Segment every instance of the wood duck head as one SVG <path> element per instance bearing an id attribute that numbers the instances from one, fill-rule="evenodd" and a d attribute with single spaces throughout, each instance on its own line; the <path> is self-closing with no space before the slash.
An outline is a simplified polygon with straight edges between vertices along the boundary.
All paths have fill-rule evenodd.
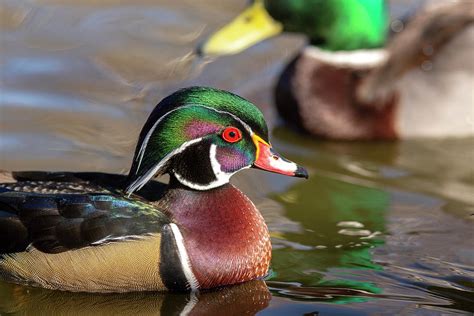
<path id="1" fill-rule="evenodd" d="M 268 138 L 268 129 L 262 113 L 258 108 L 248 101 L 234 94 L 217 89 L 201 87 L 192 87 L 177 91 L 160 102 L 149 117 L 140 134 L 128 180 L 126 191 L 129 194 L 141 188 L 154 176 L 168 173 L 174 179 L 184 186 L 194 190 L 204 191 L 219 187 L 228 183 L 231 176 L 240 170 L 252 167 L 295 177 L 308 177 L 305 169 L 282 157 L 273 150 Z"/>

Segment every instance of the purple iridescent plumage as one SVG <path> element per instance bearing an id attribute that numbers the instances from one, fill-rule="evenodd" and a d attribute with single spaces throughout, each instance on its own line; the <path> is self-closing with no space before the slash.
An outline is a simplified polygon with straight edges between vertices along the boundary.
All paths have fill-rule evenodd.
<path id="1" fill-rule="evenodd" d="M 212 134 L 220 130 L 224 126 L 212 122 L 208 122 L 200 120 L 191 120 L 185 125 L 184 130 L 184 132 L 186 136 L 187 139 L 193 139 L 201 137 L 210 134 Z"/>
<path id="2" fill-rule="evenodd" d="M 245 152 L 237 147 L 219 147 L 216 152 L 216 158 L 220 165 L 223 172 L 231 173 L 242 168 L 251 164 L 252 162 L 250 156 L 245 154 Z"/>

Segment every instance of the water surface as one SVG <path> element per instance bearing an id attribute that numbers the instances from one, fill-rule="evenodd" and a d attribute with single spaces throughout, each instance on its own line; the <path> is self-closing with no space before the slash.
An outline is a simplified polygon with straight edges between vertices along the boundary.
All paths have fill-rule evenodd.
<path id="1" fill-rule="evenodd" d="M 282 126 L 274 113 L 271 98 L 271 86 L 283 65 L 304 43 L 299 36 L 284 36 L 262 43 L 241 54 L 212 61 L 196 59 L 191 52 L 200 39 L 227 21 L 245 6 L 246 1 L 105 1 L 85 0 L 73 3 L 60 0 L 2 1 L 0 5 L 0 79 L 0 170 L 76 170 L 127 173 L 138 133 L 148 114 L 160 99 L 178 88 L 195 84 L 209 85 L 230 90 L 249 98 L 262 108 L 271 127 L 273 144 L 283 154 L 307 167 L 310 173 L 310 180 L 291 179 L 254 170 L 243 171 L 233 181 L 253 199 L 264 215 L 271 231 L 273 246 L 272 270 L 268 279 L 196 295 L 147 293 L 115 295 L 72 294 L 0 283 L 0 314 L 159 314 L 221 315 L 225 314 L 294 315 L 317 315 L 468 314 L 474 312 L 474 239 L 472 225 L 474 210 L 474 139 L 417 140 L 394 143 L 353 143 L 318 141 L 298 135 Z"/>

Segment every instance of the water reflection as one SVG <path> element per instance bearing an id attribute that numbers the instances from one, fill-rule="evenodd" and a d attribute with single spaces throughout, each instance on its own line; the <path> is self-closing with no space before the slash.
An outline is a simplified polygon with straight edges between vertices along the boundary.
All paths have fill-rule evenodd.
<path id="1" fill-rule="evenodd" d="M 381 293 L 381 289 L 371 281 L 358 281 L 353 279 L 328 277 L 327 272 L 340 270 L 347 274 L 351 274 L 356 270 L 382 270 L 381 266 L 374 262 L 371 252 L 372 248 L 383 244 L 384 240 L 382 234 L 386 232 L 385 222 L 390 203 L 390 195 L 383 190 L 343 181 L 334 178 L 319 174 L 317 167 L 318 163 L 307 161 L 305 165 L 314 171 L 307 183 L 298 183 L 292 186 L 282 194 L 274 195 L 274 199 L 284 206 L 286 216 L 293 221 L 301 223 L 302 227 L 302 232 L 290 232 L 274 236 L 273 267 L 275 274 L 272 280 L 282 281 L 289 280 L 309 286 L 317 287 L 316 291 L 334 288 L 344 289 L 348 292 L 331 299 L 340 303 L 362 301 L 371 294 Z"/>
<path id="2" fill-rule="evenodd" d="M 291 159 L 301 162 L 311 170 L 308 184 L 293 182 L 269 196 L 283 207 L 283 214 L 290 220 L 301 225 L 300 230 L 278 232 L 273 235 L 274 246 L 273 275 L 268 285 L 278 294 L 298 299 L 329 301 L 337 303 L 364 302 L 371 304 L 393 305 L 393 311 L 399 311 L 396 301 L 411 302 L 429 310 L 434 309 L 448 313 L 453 309 L 468 310 L 474 290 L 473 256 L 469 246 L 474 238 L 468 218 L 472 212 L 471 196 L 459 191 L 456 199 L 451 199 L 449 193 L 442 188 L 434 186 L 428 181 L 439 175 L 444 186 L 454 183 L 472 191 L 472 186 L 461 171 L 470 170 L 455 155 L 462 156 L 471 151 L 471 139 L 460 139 L 449 143 L 455 152 L 438 150 L 435 145 L 446 142 L 422 140 L 396 143 L 360 143 L 322 142 L 316 143 L 295 138 L 295 134 L 277 127 L 274 131 L 274 143 Z M 410 158 L 416 152 L 416 161 L 426 161 L 415 167 Z M 440 169 L 439 173 L 421 171 L 434 166 Z M 451 170 L 450 175 L 445 177 L 445 170 Z"/>
<path id="3" fill-rule="evenodd" d="M 9 314 L 38 315 L 63 315 L 67 314 L 82 315 L 91 315 L 95 314 L 108 315 L 222 315 L 224 310 L 226 315 L 252 315 L 268 306 L 271 296 L 265 282 L 260 280 L 250 282 L 213 291 L 194 294 L 160 293 L 149 293 L 105 294 L 100 295 L 96 294 L 63 292 L 19 286 L 0 282 L 0 312 Z"/>
<path id="4" fill-rule="evenodd" d="M 395 142 L 335 142 L 325 141 L 315 142 L 308 138 L 303 138 L 278 125 L 273 131 L 279 146 L 284 147 L 303 163 L 313 165 L 315 173 L 364 186 L 375 187 L 384 190 L 389 187 L 441 197 L 449 201 L 448 206 L 463 217 L 471 213 L 466 209 L 466 205 L 474 205 L 474 196 L 472 192 L 474 185 L 474 171 L 471 161 L 474 156 L 474 138 L 436 139 L 418 139 Z M 457 204 L 457 207 L 451 207 L 451 204 Z M 300 148 L 306 149 L 301 152 Z"/>

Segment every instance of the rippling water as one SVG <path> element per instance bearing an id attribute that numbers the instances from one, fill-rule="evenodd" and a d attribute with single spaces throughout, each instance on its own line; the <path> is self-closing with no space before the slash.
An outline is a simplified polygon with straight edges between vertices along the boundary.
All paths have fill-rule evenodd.
<path id="1" fill-rule="evenodd" d="M 0 1 L 0 67 L 1 71 L 0 116 L 0 170 L 91 170 L 126 173 L 138 133 L 148 114 L 160 99 L 175 89 L 193 84 L 210 85 L 237 92 L 261 106 L 272 128 L 272 141 L 279 151 L 309 168 L 310 175 L 308 182 L 250 170 L 242 172 L 234 180 L 257 204 L 269 224 L 274 248 L 271 275 L 265 282 L 259 281 L 197 295 L 159 294 L 96 295 L 63 293 L 0 283 L 0 314 L 100 313 L 105 314 L 145 314 L 190 312 L 194 314 L 219 315 L 224 311 L 237 315 L 258 313 L 262 315 L 371 314 L 460 314 L 474 312 L 474 238 L 472 224 L 474 209 L 474 139 L 404 141 L 397 143 L 353 143 L 316 141 L 302 137 L 280 126 L 271 105 L 271 87 L 284 62 L 301 47 L 303 40 L 297 36 L 285 36 L 265 42 L 239 55 L 212 60 L 198 60 L 192 53 L 194 46 L 211 31 L 228 20 L 245 6 L 245 1 L 114 1 L 83 0 L 79 3 L 60 0 Z"/>

